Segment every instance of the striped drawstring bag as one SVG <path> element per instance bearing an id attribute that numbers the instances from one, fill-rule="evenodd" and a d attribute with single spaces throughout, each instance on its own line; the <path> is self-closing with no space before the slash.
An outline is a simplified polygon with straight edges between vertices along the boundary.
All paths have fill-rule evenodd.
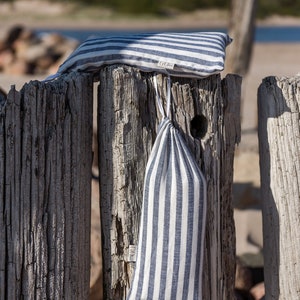
<path id="1" fill-rule="evenodd" d="M 202 265 L 204 246 L 206 203 L 206 184 L 205 179 L 184 139 L 169 119 L 171 95 L 170 76 L 168 80 L 167 113 L 165 114 L 157 87 L 156 79 L 154 76 L 154 83 L 156 90 L 158 106 L 163 116 L 156 139 L 146 169 L 144 185 L 144 192 L 135 271 L 127 300 L 161 300 L 168 299 L 172 300 L 181 299 L 198 300 L 202 299 L 201 289 L 202 285 Z"/>

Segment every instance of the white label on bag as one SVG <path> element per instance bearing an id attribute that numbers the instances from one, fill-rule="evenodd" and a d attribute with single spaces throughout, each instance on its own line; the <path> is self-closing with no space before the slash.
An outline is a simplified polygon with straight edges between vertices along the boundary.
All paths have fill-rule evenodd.
<path id="1" fill-rule="evenodd" d="M 159 61 L 158 64 L 159 67 L 167 69 L 174 69 L 175 64 L 173 63 L 163 61 Z"/>

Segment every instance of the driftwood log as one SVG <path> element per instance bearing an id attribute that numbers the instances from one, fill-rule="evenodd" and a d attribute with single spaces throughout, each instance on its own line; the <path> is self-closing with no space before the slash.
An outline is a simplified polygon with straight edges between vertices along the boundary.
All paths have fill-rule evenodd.
<path id="1" fill-rule="evenodd" d="M 92 91 L 93 77 L 88 75 L 73 74 L 52 83 L 45 83 L 34 81 L 27 84 L 18 93 L 13 86 L 5 103 L 0 104 L 0 299 L 87 299 L 89 294 L 90 244 L 90 196 L 92 152 Z"/>
<path id="2" fill-rule="evenodd" d="M 299 271 L 300 257 L 299 251 L 300 247 L 300 201 L 300 179 L 299 175 L 300 163 L 300 77 L 284 78 L 269 77 L 264 79 L 258 90 L 259 142 L 261 182 L 263 206 L 264 263 L 266 299 L 286 300 L 291 299 L 300 299 L 300 275 Z"/>
<path id="3" fill-rule="evenodd" d="M 102 69 L 99 74 L 100 81 L 98 97 L 98 118 L 100 189 L 100 197 L 103 249 L 104 299 L 126 299 L 134 269 L 133 249 L 137 242 L 143 191 L 144 174 L 147 160 L 156 136 L 158 123 L 162 119 L 156 105 L 155 95 L 151 73 L 143 73 L 133 68 L 122 66 L 110 66 Z M 233 155 L 236 143 L 240 141 L 240 99 L 241 77 L 229 74 L 223 81 L 218 74 L 208 78 L 199 80 L 185 79 L 172 79 L 172 118 L 175 124 L 183 133 L 206 177 L 208 189 L 208 197 L 206 239 L 206 247 L 204 255 L 203 298 L 207 300 L 234 299 L 235 257 L 235 234 L 232 205 Z M 163 98 L 165 99 L 166 76 L 160 76 L 159 86 L 163 86 Z"/>

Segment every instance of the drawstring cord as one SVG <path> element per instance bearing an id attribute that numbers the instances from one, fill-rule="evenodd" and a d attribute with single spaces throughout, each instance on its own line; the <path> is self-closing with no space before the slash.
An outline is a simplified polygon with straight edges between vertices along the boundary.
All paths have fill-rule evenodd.
<path id="1" fill-rule="evenodd" d="M 157 75 L 156 74 L 153 78 L 154 85 L 156 94 L 156 98 L 158 107 L 161 113 L 164 118 L 169 118 L 170 113 L 171 99 L 171 80 L 170 75 L 168 75 L 167 80 L 167 112 L 165 115 L 165 111 L 163 107 L 162 100 L 160 94 L 158 90 L 157 77 Z"/>

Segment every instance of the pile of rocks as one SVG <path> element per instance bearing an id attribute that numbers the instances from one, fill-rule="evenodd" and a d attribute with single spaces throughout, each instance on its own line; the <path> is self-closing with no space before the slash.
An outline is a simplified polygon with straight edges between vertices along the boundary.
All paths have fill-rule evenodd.
<path id="1" fill-rule="evenodd" d="M 58 67 L 70 54 L 78 46 L 79 42 L 76 40 L 67 38 L 59 34 L 53 32 L 48 34 L 39 35 L 32 30 L 20 25 L 16 25 L 8 29 L 7 31 L 0 40 L 0 72 L 6 73 L 12 75 L 36 74 L 43 75 L 52 74 L 56 72 Z"/>

